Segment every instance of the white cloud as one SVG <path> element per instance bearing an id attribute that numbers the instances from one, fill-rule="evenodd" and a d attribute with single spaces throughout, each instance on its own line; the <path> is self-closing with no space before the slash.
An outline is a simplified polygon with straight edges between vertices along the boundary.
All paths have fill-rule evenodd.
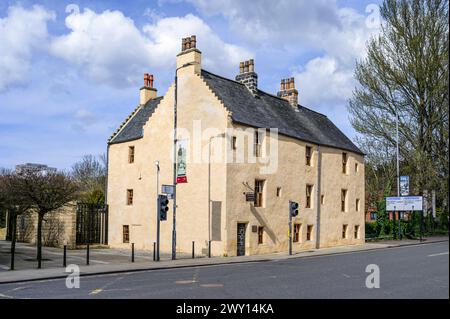
<path id="1" fill-rule="evenodd" d="M 95 81 L 111 84 L 119 87 L 125 85 L 135 85 L 141 78 L 144 71 L 156 71 L 165 69 L 175 64 L 175 56 L 180 50 L 181 38 L 193 34 L 197 35 L 200 49 L 205 52 L 204 66 L 215 68 L 228 68 L 243 58 L 250 55 L 248 51 L 237 46 L 223 42 L 202 19 L 190 14 L 180 17 L 157 18 L 152 24 L 145 24 L 141 30 L 136 27 L 133 20 L 125 16 L 119 11 L 105 11 L 101 13 L 97 13 L 89 9 L 84 9 L 82 13 L 74 9 L 71 14 L 66 17 L 65 23 L 70 32 L 54 39 L 52 45 L 52 53 L 71 63 L 78 65 L 88 77 Z"/>
<path id="2" fill-rule="evenodd" d="M 20 6 L 12 6 L 8 8 L 8 15 L 4 18 L 0 18 L 0 91 L 5 90 L 8 86 L 16 84 L 22 84 L 31 77 L 29 72 L 34 51 L 45 49 L 48 37 L 47 22 L 55 19 L 55 14 L 47 10 L 40 6 L 35 5 L 28 10 Z"/>

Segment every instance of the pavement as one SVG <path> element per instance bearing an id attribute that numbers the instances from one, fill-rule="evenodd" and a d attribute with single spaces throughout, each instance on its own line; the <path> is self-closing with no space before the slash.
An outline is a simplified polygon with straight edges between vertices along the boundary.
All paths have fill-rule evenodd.
<path id="1" fill-rule="evenodd" d="M 389 248 L 419 245 L 442 242 L 448 242 L 448 236 L 426 238 L 422 243 L 416 240 L 388 241 L 374 242 L 357 245 L 318 249 L 296 252 L 291 256 L 286 253 L 281 253 L 252 256 L 230 257 L 217 257 L 207 258 L 203 256 L 197 256 L 193 260 L 188 254 L 177 254 L 177 260 L 171 260 L 169 255 L 162 254 L 159 262 L 153 261 L 153 253 L 145 251 L 136 251 L 135 256 L 135 263 L 131 262 L 130 251 L 117 249 L 90 249 L 90 265 L 86 265 L 86 250 L 68 250 L 67 265 L 78 265 L 80 272 L 80 276 L 90 276 L 102 274 L 124 273 L 177 268 L 181 268 L 259 262 L 292 259 L 330 255 L 343 254 Z M 36 269 L 35 252 L 36 248 L 32 245 L 19 243 L 17 247 L 16 260 L 16 266 L 14 271 L 9 271 L 9 242 L 0 241 L 0 284 L 13 283 L 49 279 L 66 278 L 68 274 L 62 264 L 62 249 L 43 247 L 43 254 L 44 260 L 42 269 Z"/>
<path id="2" fill-rule="evenodd" d="M 162 299 L 182 299 L 184 303 L 196 303 L 191 299 L 307 299 L 311 298 L 334 299 L 449 299 L 449 245 L 448 240 L 442 242 L 436 241 L 418 245 L 389 246 L 366 250 L 357 249 L 326 254 L 286 258 L 282 257 L 264 260 L 253 259 L 251 263 L 247 262 L 216 264 L 170 269 L 125 272 L 81 277 L 79 288 L 68 288 L 66 279 L 55 279 L 4 284 L 0 284 L 0 299 L 26 299 L 30 298 L 73 299 L 120 299 L 129 298 Z M 374 288 L 367 285 L 372 275 L 379 273 L 379 285 Z"/>

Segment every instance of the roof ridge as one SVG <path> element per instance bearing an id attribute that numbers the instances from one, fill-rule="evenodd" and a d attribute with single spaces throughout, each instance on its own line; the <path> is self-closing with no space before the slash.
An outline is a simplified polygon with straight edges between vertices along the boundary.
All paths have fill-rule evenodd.
<path id="1" fill-rule="evenodd" d="M 212 75 L 231 82 L 241 85 L 245 85 L 239 82 L 225 77 L 211 72 L 207 70 L 203 69 L 201 70 Z M 258 88 L 257 91 L 269 96 L 277 99 L 284 102 L 289 103 L 288 101 L 278 96 L 271 93 L 269 93 Z M 311 108 L 298 104 L 298 106 L 302 108 L 315 113 L 322 116 L 327 117 L 326 115 L 317 111 L 311 109 Z"/>

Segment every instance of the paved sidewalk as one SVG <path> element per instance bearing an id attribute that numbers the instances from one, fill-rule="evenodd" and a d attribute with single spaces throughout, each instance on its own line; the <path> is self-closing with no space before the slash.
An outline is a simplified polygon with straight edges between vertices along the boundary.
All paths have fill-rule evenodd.
<path id="1" fill-rule="evenodd" d="M 285 253 L 281 253 L 253 256 L 231 257 L 220 257 L 188 259 L 186 255 L 181 255 L 179 259 L 172 261 L 166 256 L 161 256 L 161 262 L 154 262 L 149 252 L 137 252 L 136 256 L 135 263 L 130 262 L 129 251 L 112 249 L 92 249 L 91 264 L 86 266 L 84 257 L 85 251 L 68 251 L 68 264 L 75 264 L 79 266 L 81 276 L 116 273 L 188 267 L 209 266 L 214 265 L 238 263 L 260 262 L 293 258 L 301 258 L 337 254 L 354 253 L 354 252 L 421 244 L 425 244 L 434 242 L 449 241 L 449 236 L 441 236 L 427 238 L 421 243 L 416 240 L 390 241 L 386 241 L 367 243 L 360 245 L 338 247 L 309 250 L 296 253 L 290 256 Z M 61 278 L 65 278 L 68 274 L 62 266 L 61 258 L 59 266 L 54 266 L 50 268 L 38 269 L 22 269 L 12 271 L 0 270 L 0 284 L 7 283 Z M 51 248 L 45 248 L 44 258 L 50 252 L 61 255 L 61 249 Z M 1 242 L 0 249 L 4 249 L 7 242 Z M 43 265 L 49 267 L 47 264 L 50 261 L 44 261 Z M 19 250 L 24 248 L 21 244 Z M 36 248 L 29 245 L 28 248 Z"/>

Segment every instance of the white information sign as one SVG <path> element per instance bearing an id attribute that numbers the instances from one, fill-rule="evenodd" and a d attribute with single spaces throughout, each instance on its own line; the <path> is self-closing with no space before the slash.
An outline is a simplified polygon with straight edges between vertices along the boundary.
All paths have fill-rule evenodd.
<path id="1" fill-rule="evenodd" d="M 410 196 L 406 197 L 386 197 L 386 210 L 389 211 L 420 211 L 422 210 L 423 200 L 422 196 Z"/>

